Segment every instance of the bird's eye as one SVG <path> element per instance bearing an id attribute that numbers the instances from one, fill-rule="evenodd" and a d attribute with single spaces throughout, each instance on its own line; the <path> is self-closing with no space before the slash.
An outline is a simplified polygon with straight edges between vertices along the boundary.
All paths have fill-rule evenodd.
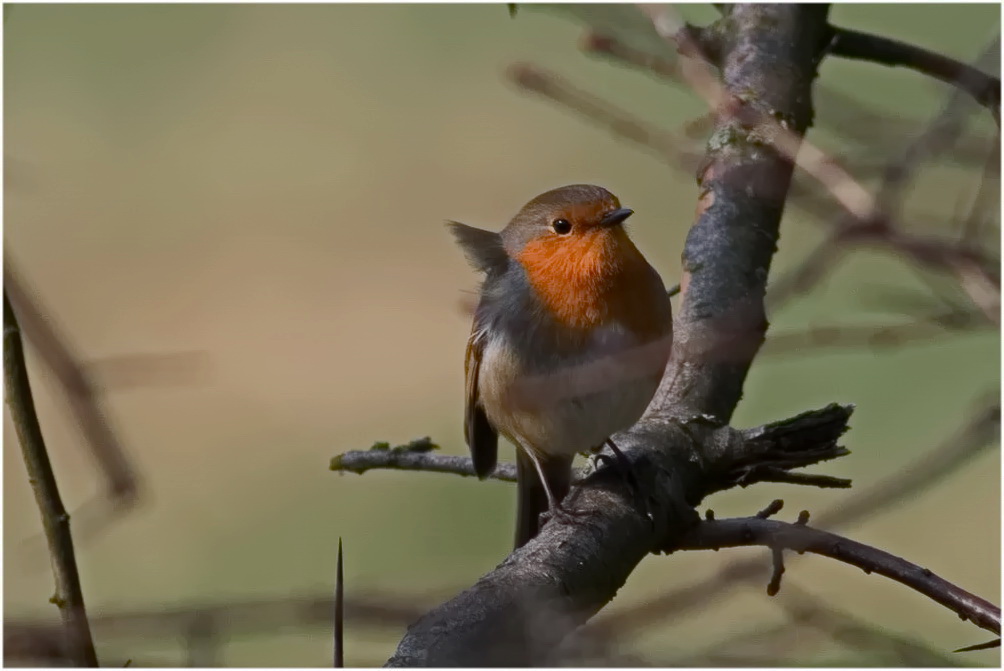
<path id="1" fill-rule="evenodd" d="M 565 235 L 571 232 L 572 226 L 568 220 L 564 219 L 557 219 L 552 222 L 552 227 L 555 232 L 561 235 Z"/>

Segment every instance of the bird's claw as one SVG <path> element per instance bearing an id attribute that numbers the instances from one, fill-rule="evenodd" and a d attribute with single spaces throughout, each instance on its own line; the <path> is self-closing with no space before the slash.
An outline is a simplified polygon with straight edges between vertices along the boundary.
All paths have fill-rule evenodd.
<path id="1" fill-rule="evenodd" d="M 598 452 L 591 456 L 595 472 L 597 463 L 601 462 L 617 471 L 631 492 L 636 510 L 644 516 L 654 528 L 655 524 L 655 518 L 648 499 L 644 494 L 636 476 L 632 464 L 611 440 L 608 444 L 615 457 Z"/>

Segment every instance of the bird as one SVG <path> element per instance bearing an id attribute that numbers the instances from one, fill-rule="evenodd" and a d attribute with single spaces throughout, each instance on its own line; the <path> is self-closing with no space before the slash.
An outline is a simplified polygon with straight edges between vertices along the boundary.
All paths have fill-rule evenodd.
<path id="1" fill-rule="evenodd" d="M 574 455 L 599 452 L 606 444 L 624 461 L 611 436 L 632 426 L 641 417 L 656 392 L 668 362 L 672 345 L 672 310 L 664 282 L 627 235 L 623 222 L 634 213 L 605 188 L 588 184 L 573 184 L 547 191 L 527 202 L 499 233 L 448 220 L 447 224 L 470 265 L 484 276 L 466 349 L 464 432 L 476 475 L 484 480 L 497 466 L 499 434 L 516 445 L 517 501 L 515 548 L 521 547 L 539 533 L 541 513 L 562 514 L 561 502 L 570 490 Z"/>

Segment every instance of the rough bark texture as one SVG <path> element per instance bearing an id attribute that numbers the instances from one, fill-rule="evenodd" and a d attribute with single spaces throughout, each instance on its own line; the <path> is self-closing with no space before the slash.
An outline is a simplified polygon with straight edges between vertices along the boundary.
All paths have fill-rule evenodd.
<path id="1" fill-rule="evenodd" d="M 693 507 L 712 491 L 769 478 L 760 468 L 782 456 L 783 470 L 844 454 L 835 441 L 845 429 L 850 407 L 833 406 L 786 422 L 742 433 L 725 425 L 741 397 L 744 379 L 767 329 L 763 299 L 793 165 L 774 151 L 760 121 L 765 117 L 781 121 L 800 138 L 812 119 L 810 87 L 828 34 L 826 5 L 736 5 L 723 20 L 730 40 L 721 46 L 723 79 L 734 103 L 721 108 L 700 179 L 699 213 L 685 245 L 682 308 L 676 322 L 673 356 L 662 385 L 645 418 L 615 440 L 633 462 L 643 490 L 649 493 L 655 522 L 650 524 L 632 505 L 621 484 L 603 473 L 575 491 L 568 506 L 573 515 L 547 523 L 541 534 L 460 595 L 428 613 L 409 628 L 388 666 L 509 666 L 546 664 L 559 643 L 613 598 L 639 561 L 648 553 L 675 546 L 698 520 Z"/>

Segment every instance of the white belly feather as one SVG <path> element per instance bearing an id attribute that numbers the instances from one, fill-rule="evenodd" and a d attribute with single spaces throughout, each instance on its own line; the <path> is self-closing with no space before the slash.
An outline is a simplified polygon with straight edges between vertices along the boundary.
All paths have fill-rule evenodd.
<path id="1" fill-rule="evenodd" d="M 618 327 L 606 327 L 597 330 L 590 350 L 603 355 L 591 359 L 559 357 L 531 369 L 503 337 L 493 337 L 486 343 L 481 364 L 479 393 L 488 418 L 501 434 L 535 452 L 570 455 L 599 447 L 612 434 L 630 427 L 641 417 L 658 387 L 669 356 L 671 337 L 641 345 L 634 336 Z"/>

